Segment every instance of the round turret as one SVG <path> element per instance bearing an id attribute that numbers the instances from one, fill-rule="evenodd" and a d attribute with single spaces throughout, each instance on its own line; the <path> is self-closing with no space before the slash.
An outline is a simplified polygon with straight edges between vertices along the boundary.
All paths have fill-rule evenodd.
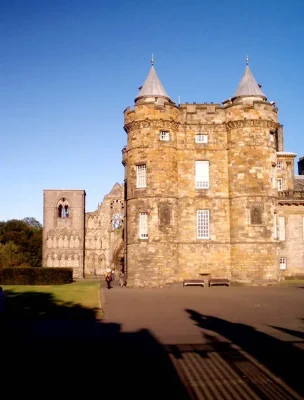
<path id="1" fill-rule="evenodd" d="M 248 65 L 246 65 L 245 73 L 235 93 L 230 102 L 225 102 L 227 134 L 229 190 L 230 202 L 231 255 L 232 275 L 235 280 L 254 281 L 277 279 L 278 270 L 277 263 L 277 243 L 274 237 L 274 221 L 277 204 L 277 191 L 275 187 L 276 145 L 275 141 L 277 126 L 277 110 L 270 104 L 253 77 Z"/>
<path id="2" fill-rule="evenodd" d="M 126 235 L 126 242 L 128 277 L 128 286 L 163 286 L 166 282 L 166 273 L 160 273 L 158 266 L 162 260 L 167 259 L 167 276 L 173 274 L 175 253 L 170 243 L 174 237 L 172 222 L 176 193 L 177 172 L 176 153 L 176 134 L 178 127 L 178 109 L 170 99 L 161 84 L 152 65 L 147 78 L 135 100 L 134 110 L 126 109 L 124 114 L 125 122 L 124 128 L 128 135 L 128 144 L 123 153 L 127 186 L 126 197 L 126 209 L 128 221 Z M 128 268 L 132 263 L 136 268 Z"/>

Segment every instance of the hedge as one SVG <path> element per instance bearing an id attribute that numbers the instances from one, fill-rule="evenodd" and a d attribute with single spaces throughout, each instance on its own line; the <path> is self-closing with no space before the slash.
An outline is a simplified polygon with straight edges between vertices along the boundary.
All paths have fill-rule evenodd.
<path id="1" fill-rule="evenodd" d="M 10 268 L 4 268 L 0 269 L 0 284 L 5 285 L 54 285 L 67 284 L 73 282 L 73 268 L 49 268 L 45 267 L 35 268 L 24 268 L 12 267 Z"/>

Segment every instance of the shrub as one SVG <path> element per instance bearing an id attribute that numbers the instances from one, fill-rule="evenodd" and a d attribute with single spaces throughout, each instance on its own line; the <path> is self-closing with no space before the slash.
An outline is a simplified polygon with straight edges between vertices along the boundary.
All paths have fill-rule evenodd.
<path id="1" fill-rule="evenodd" d="M 67 284 L 73 282 L 73 272 L 72 268 L 48 268 L 44 267 L 38 268 L 4 268 L 0 269 L 0 284 L 5 285 L 54 285 Z"/>

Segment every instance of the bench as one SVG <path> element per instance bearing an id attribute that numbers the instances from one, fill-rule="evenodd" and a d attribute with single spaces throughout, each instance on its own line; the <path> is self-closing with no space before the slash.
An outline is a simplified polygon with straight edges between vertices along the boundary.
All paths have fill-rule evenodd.
<path id="1" fill-rule="evenodd" d="M 209 285 L 210 287 L 213 286 L 219 285 L 230 286 L 230 282 L 229 279 L 225 278 L 211 278 L 209 281 Z"/>
<path id="2" fill-rule="evenodd" d="M 202 280 L 196 279 L 198 280 L 194 280 L 188 279 L 190 280 L 184 280 L 183 282 L 183 286 L 200 286 L 204 287 L 204 280 Z"/>

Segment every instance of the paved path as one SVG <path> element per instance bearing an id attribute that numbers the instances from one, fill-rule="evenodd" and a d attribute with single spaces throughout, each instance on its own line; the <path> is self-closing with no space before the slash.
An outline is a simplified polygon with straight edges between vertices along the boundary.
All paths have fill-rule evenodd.
<path id="1" fill-rule="evenodd" d="M 223 287 L 201 288 L 194 287 L 157 289 L 129 289 L 116 287 L 110 290 L 102 289 L 103 307 L 105 314 L 104 323 L 119 324 L 121 334 L 130 334 L 145 331 L 162 346 L 191 398 L 230 399 L 268 399 L 279 400 L 299 398 L 292 388 L 304 396 L 302 368 L 298 365 L 303 365 L 304 345 L 303 316 L 304 306 L 304 287 Z M 142 352 L 149 351 L 149 346 L 142 345 Z"/>

